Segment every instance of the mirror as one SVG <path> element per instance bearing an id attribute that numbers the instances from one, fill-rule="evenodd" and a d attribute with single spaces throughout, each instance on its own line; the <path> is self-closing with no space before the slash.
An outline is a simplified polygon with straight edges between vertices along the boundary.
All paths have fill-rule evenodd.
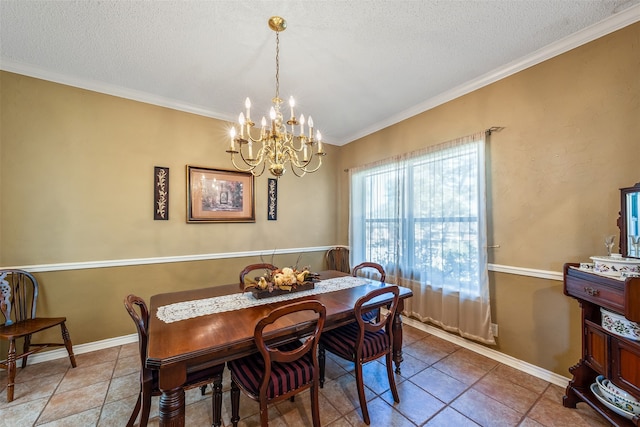
<path id="1" fill-rule="evenodd" d="M 621 205 L 620 216 L 618 223 L 620 230 L 620 252 L 623 257 L 640 258 L 640 182 L 631 187 L 625 188 L 621 188 Z"/>

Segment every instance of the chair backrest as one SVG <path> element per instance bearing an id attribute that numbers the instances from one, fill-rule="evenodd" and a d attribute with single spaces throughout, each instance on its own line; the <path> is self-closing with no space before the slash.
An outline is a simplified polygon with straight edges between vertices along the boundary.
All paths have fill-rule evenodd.
<path id="1" fill-rule="evenodd" d="M 359 330 L 356 351 L 360 356 L 364 339 L 365 331 L 370 332 L 377 332 L 384 328 L 386 333 L 389 337 L 389 343 L 393 343 L 393 334 L 392 325 L 395 313 L 397 309 L 399 301 L 399 288 L 395 285 L 390 285 L 376 289 L 370 292 L 357 300 L 354 309 L 355 318 L 359 326 Z M 363 319 L 363 306 L 375 299 L 385 299 L 389 297 L 392 293 L 392 299 L 391 303 L 387 305 L 387 311 L 384 316 L 382 314 L 379 319 L 373 318 L 367 320 Z M 370 309 L 364 308 L 365 312 Z"/>
<path id="2" fill-rule="evenodd" d="M 271 362 L 289 363 L 297 360 L 311 352 L 314 368 L 314 376 L 317 380 L 318 370 L 317 347 L 321 332 L 324 326 L 326 315 L 326 307 L 318 301 L 314 300 L 307 300 L 285 305 L 275 309 L 257 323 L 254 332 L 254 337 L 257 347 L 265 361 L 265 373 L 260 388 L 261 396 L 266 396 L 268 386 L 271 373 Z M 310 336 L 306 337 L 302 345 L 294 349 L 287 348 L 286 350 L 279 349 L 275 346 L 268 345 L 265 340 L 264 329 L 277 321 L 279 318 L 303 311 L 314 311 L 318 316 L 315 320 L 315 326 L 314 331 Z"/>
<path id="3" fill-rule="evenodd" d="M 271 264 L 265 263 L 261 263 L 259 264 L 253 264 L 249 265 L 243 269 L 240 273 L 239 278 L 239 285 L 240 289 L 244 291 L 245 285 L 245 277 L 248 273 L 252 271 L 259 270 L 272 271 L 277 269 L 277 267 Z"/>
<path id="4" fill-rule="evenodd" d="M 33 275 L 23 270 L 15 269 L 2 269 L 0 272 L 0 309 L 5 319 L 5 325 L 10 325 L 15 322 L 19 322 L 34 318 L 36 317 L 36 306 L 38 294 L 38 283 Z"/>
<path id="5" fill-rule="evenodd" d="M 330 270 L 335 270 L 343 272 L 349 274 L 351 270 L 350 268 L 349 249 L 346 247 L 335 247 L 328 250 L 326 254 L 327 268 Z"/>
<path id="6" fill-rule="evenodd" d="M 361 270 L 370 269 L 374 269 L 378 271 L 379 277 L 375 279 L 377 279 L 381 282 L 386 282 L 386 276 L 384 268 L 380 264 L 371 262 L 364 262 L 359 264 L 352 269 L 352 275 L 357 278 L 358 274 Z"/>
<path id="7" fill-rule="evenodd" d="M 144 300 L 136 295 L 130 294 L 125 298 L 124 303 L 125 307 L 135 324 L 137 329 L 139 346 L 139 350 L 143 372 L 145 369 L 145 359 L 147 351 L 148 336 L 147 327 L 148 329 L 149 314 L 147 306 Z"/>

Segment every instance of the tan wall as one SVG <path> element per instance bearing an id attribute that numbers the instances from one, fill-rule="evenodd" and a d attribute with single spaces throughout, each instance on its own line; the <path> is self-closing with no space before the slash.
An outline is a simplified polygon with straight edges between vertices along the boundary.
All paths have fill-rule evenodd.
<path id="1" fill-rule="evenodd" d="M 233 170 L 226 149 L 228 143 L 228 123 L 208 118 L 3 72 L 2 77 L 2 236 L 0 265 L 18 265 L 183 255 L 333 244 L 336 213 L 334 199 L 336 157 L 334 147 L 328 146 L 329 155 L 325 157 L 326 165 L 318 172 L 299 179 L 288 172 L 279 182 L 278 221 L 266 221 L 267 174 L 256 179 L 256 223 L 238 224 L 186 224 L 186 203 L 185 164 Z M 170 167 L 170 221 L 153 221 L 153 166 Z"/>
<path id="2" fill-rule="evenodd" d="M 589 261 L 589 256 L 605 253 L 604 236 L 618 232 L 616 221 L 620 206 L 618 189 L 640 181 L 640 57 L 640 24 L 635 24 L 607 36 L 343 147 L 340 154 L 341 170 L 432 145 L 494 126 L 505 126 L 503 131 L 492 135 L 489 145 L 489 244 L 498 244 L 501 248 L 490 251 L 490 262 L 502 265 L 561 272 L 564 262 Z M 580 355 L 579 311 L 577 303 L 562 295 L 562 282 L 493 272 L 491 279 L 493 321 L 499 325 L 498 350 L 568 377 L 568 367 L 576 363 Z M 344 173 L 341 184 L 339 236 L 341 241 L 348 242 L 348 181 Z"/>
<path id="3" fill-rule="evenodd" d="M 634 25 L 343 147 L 328 147 L 327 164 L 319 173 L 300 179 L 288 175 L 279 181 L 279 221 L 266 221 L 266 176 L 256 180 L 256 224 L 185 224 L 185 164 L 228 169 L 225 122 L 99 94 L 0 71 L 0 266 L 87 261 L 322 246 L 348 242 L 348 181 L 343 169 L 431 145 L 493 126 L 506 126 L 504 131 L 494 134 L 489 145 L 490 175 L 490 242 L 501 247 L 491 253 L 491 263 L 559 272 L 565 261 L 581 261 L 604 250 L 603 236 L 616 232 L 615 222 L 619 206 L 618 188 L 640 181 L 637 162 L 640 151 L 640 56 L 640 24 Z M 42 313 L 67 315 L 74 343 L 84 343 L 131 333 L 135 331 L 122 306 L 122 298 L 132 291 L 146 298 L 158 292 L 234 282 L 239 269 L 257 259 L 235 259 L 37 273 L 43 284 Z M 580 345 L 578 303 L 562 295 L 562 282 L 498 273 L 490 274 L 494 322 L 499 324 L 498 350 L 562 375 L 578 360 Z M 170 167 L 170 221 L 153 221 L 153 165 Z M 321 269 L 322 253 L 305 254 L 304 263 Z M 296 255 L 281 255 L 276 264 L 294 264 Z"/>
<path id="4" fill-rule="evenodd" d="M 314 174 L 297 179 L 289 170 L 279 181 L 278 221 L 267 221 L 267 174 L 255 180 L 256 223 L 186 224 L 186 164 L 233 170 L 227 152 L 228 134 L 226 122 L 101 94 L 6 72 L 0 72 L 0 138 L 0 267 L 224 253 L 327 246 L 335 243 L 337 211 L 335 200 L 337 148 L 329 145 L 324 167 Z M 259 259 L 235 258 L 224 260 L 36 273 L 42 285 L 40 315 L 66 315 L 74 342 L 78 344 L 133 333 L 134 327 L 122 305 L 123 297 L 132 292 L 146 298 L 154 293 L 235 282 L 242 267 Z M 170 221 L 153 221 L 153 166 L 170 167 Z M 322 269 L 322 253 L 305 253 L 300 264 L 311 264 L 314 269 Z M 294 265 L 298 256 L 294 254 L 277 258 L 280 265 Z"/>

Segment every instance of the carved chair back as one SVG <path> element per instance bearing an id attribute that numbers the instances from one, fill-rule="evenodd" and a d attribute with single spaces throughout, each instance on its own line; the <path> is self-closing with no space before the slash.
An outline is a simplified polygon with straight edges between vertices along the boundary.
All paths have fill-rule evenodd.
<path id="1" fill-rule="evenodd" d="M 38 295 L 38 283 L 34 276 L 26 271 L 15 269 L 5 269 L 0 271 L 0 309 L 5 319 L 5 325 L 8 326 L 14 323 L 25 321 L 36 317 L 36 306 Z"/>

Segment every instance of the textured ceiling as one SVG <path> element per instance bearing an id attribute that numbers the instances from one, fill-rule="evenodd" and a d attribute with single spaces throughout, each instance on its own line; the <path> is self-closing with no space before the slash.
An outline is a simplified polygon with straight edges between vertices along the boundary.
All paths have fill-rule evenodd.
<path id="1" fill-rule="evenodd" d="M 222 119 L 235 121 L 247 95 L 253 100 L 252 117 L 264 115 L 275 92 L 275 33 L 268 28 L 267 19 L 278 14 L 288 21 L 288 29 L 280 34 L 280 96 L 295 95 L 299 112 L 311 115 L 327 142 L 340 146 L 615 30 L 640 20 L 640 0 L 533 0 L 311 1 L 18 1 L 0 0 L 0 69 Z"/>

